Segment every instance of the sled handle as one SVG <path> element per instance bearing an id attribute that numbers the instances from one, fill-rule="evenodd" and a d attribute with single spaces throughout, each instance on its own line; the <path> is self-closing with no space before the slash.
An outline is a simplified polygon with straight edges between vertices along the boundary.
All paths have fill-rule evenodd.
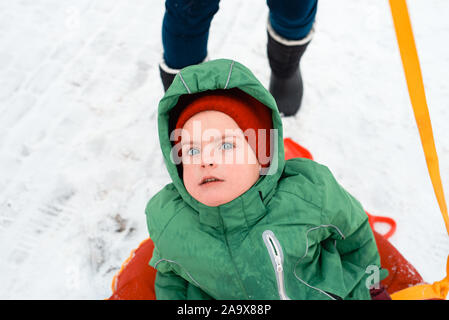
<path id="1" fill-rule="evenodd" d="M 388 239 L 395 233 L 396 229 L 396 223 L 394 219 L 387 217 L 377 216 L 370 214 L 369 213 L 365 211 L 368 216 L 368 220 L 370 225 L 373 230 L 376 223 L 385 223 L 389 225 L 390 227 L 389 231 L 382 236 L 387 239 Z"/>
<path id="2" fill-rule="evenodd" d="M 392 15 L 404 71 L 408 88 L 411 103 L 414 113 L 428 169 L 429 174 L 437 201 L 446 227 L 447 232 L 449 235 L 449 216 L 441 179 L 438 158 L 435 145 L 430 117 L 426 99 L 423 81 L 417 52 L 408 10 L 407 4 L 405 0 L 389 0 Z"/>

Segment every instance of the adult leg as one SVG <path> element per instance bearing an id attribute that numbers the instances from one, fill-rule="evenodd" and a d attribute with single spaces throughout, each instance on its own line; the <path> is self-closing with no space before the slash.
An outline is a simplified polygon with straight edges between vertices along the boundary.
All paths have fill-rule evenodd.
<path id="1" fill-rule="evenodd" d="M 287 116 L 295 115 L 299 109 L 301 105 L 303 93 L 303 84 L 299 66 L 300 60 L 308 45 L 313 35 L 313 25 L 317 10 L 317 0 L 266 0 L 270 11 L 267 29 L 268 36 L 267 53 L 272 73 L 271 74 L 269 88 L 277 103 L 280 112 Z"/>
<path id="2" fill-rule="evenodd" d="M 162 29 L 162 42 L 164 51 L 163 60 L 160 64 L 161 77 L 165 91 L 167 90 L 177 72 L 184 67 L 204 61 L 207 55 L 207 46 L 210 24 L 213 17 L 219 8 L 219 0 L 166 0 L 165 5 L 166 9 L 163 20 Z"/>
<path id="3" fill-rule="evenodd" d="M 270 24 L 274 31 L 282 37 L 289 40 L 299 40 L 305 38 L 311 30 L 314 22 L 317 11 L 317 0 L 266 0 L 270 11 L 269 16 Z"/>

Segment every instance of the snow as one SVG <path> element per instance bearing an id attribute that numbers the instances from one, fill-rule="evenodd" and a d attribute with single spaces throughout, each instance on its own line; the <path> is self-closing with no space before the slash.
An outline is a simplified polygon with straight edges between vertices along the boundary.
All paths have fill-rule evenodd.
<path id="1" fill-rule="evenodd" d="M 112 278 L 133 249 L 148 236 L 144 212 L 146 202 L 170 180 L 162 160 L 157 137 L 157 106 L 163 92 L 157 67 L 162 51 L 160 32 L 164 8 L 164 1 L 148 0 L 79 0 L 0 1 L 0 299 L 103 299 L 110 296 Z M 408 94 L 387 1 L 320 0 L 315 35 L 301 63 L 305 86 L 304 103 L 296 118 L 284 118 L 285 134 L 309 149 L 317 161 L 328 166 L 342 185 L 362 202 L 369 213 L 395 218 L 398 228 L 391 241 L 416 268 L 428 283 L 444 279 L 449 241 L 430 181 Z M 447 100 L 449 89 L 446 79 L 449 69 L 449 47 L 444 41 L 449 31 L 449 2 L 442 0 L 408 0 L 422 70 L 444 188 L 449 191 L 449 130 Z M 264 0 L 224 0 L 212 23 L 209 44 L 209 58 L 233 58 L 250 68 L 264 85 L 268 85 L 269 69 L 266 54 L 266 23 L 268 11 Z"/>

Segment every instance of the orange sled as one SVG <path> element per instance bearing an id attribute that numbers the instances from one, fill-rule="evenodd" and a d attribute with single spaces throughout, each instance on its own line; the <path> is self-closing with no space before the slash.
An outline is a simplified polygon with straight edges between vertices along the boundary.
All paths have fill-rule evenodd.
<path id="1" fill-rule="evenodd" d="M 399 252 L 387 239 L 395 233 L 396 225 L 393 219 L 385 217 L 380 217 L 372 215 L 367 212 L 369 218 L 369 222 L 373 231 L 380 255 L 381 261 L 381 266 L 389 271 L 388 277 L 381 282 L 393 299 L 409 299 L 413 300 L 417 299 L 421 300 L 426 299 L 438 299 L 441 297 L 433 290 L 436 284 L 432 285 L 425 284 L 422 278 L 418 272 Z M 112 283 L 112 294 L 108 300 L 155 300 L 154 284 L 156 272 L 148 263 L 152 256 L 154 245 L 150 237 L 141 243 L 138 248 L 132 251 L 130 256 L 123 264 L 120 270 L 114 277 Z M 285 156 L 286 160 L 296 157 L 308 158 L 313 160 L 312 154 L 307 150 L 289 138 L 284 139 Z M 374 230 L 374 225 L 379 222 L 386 223 L 390 226 L 390 230 L 384 235 L 379 233 Z M 440 289 L 441 286 L 437 286 L 436 290 Z"/>

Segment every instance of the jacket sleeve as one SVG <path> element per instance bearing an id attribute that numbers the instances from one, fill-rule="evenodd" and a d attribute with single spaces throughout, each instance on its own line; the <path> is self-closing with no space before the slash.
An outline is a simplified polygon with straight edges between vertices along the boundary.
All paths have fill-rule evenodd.
<path id="1" fill-rule="evenodd" d="M 188 282 L 181 277 L 177 275 L 173 272 L 168 272 L 164 273 L 160 272 L 157 272 L 155 282 L 155 292 L 157 300 L 187 300 L 187 292 Z"/>
<path id="2" fill-rule="evenodd" d="M 199 288 L 192 284 L 187 281 L 173 272 L 161 273 L 163 272 L 156 272 L 155 288 L 156 300 L 209 300 L 213 299 L 209 295 Z"/>
<path id="3" fill-rule="evenodd" d="M 371 228 L 368 221 L 368 216 L 359 202 L 350 194 L 340 186 L 328 168 L 320 165 L 321 177 L 323 184 L 323 201 L 322 214 L 323 224 L 330 224 L 332 232 L 331 238 L 335 239 L 336 247 L 341 258 L 341 262 L 343 269 L 348 271 L 349 276 L 345 278 L 345 286 L 347 295 L 343 299 L 370 299 L 369 291 L 370 287 L 379 285 L 380 280 L 384 279 L 388 273 L 386 269 L 381 269 L 380 258 L 375 239 Z"/>
<path id="4" fill-rule="evenodd" d="M 157 270 L 155 281 L 155 294 L 157 300 L 207 300 L 212 298 L 202 290 L 190 283 L 173 271 L 169 261 L 164 259 L 159 249 L 160 234 L 160 230 L 158 227 L 157 221 L 154 221 L 153 216 L 147 215 L 148 219 L 148 226 L 150 234 L 154 237 L 153 244 L 154 242 L 154 249 L 149 264 L 151 266 Z"/>

